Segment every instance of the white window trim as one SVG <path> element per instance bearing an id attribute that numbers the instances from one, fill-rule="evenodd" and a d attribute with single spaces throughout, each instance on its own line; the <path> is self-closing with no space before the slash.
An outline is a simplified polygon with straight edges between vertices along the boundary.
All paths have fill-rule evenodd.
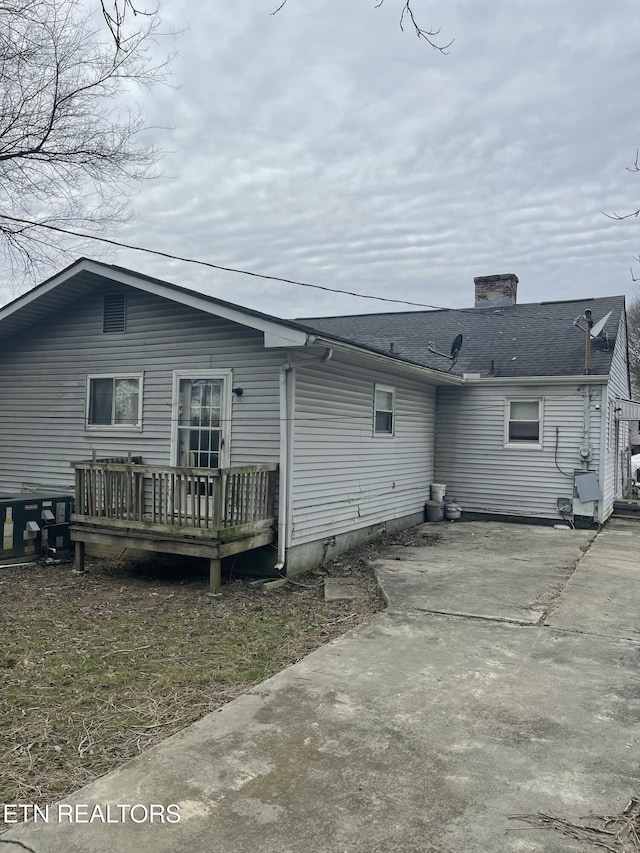
<path id="1" fill-rule="evenodd" d="M 144 372 L 138 373 L 113 373 L 87 374 L 86 379 L 85 406 L 85 430 L 90 431 L 104 431 L 121 433 L 124 432 L 141 432 L 143 428 L 142 418 L 143 408 L 143 396 Z M 139 384 L 138 407 L 138 416 L 136 424 L 89 424 L 91 381 L 96 379 L 137 379 Z"/>
<path id="2" fill-rule="evenodd" d="M 373 426 L 372 424 L 373 437 L 378 438 L 390 439 L 395 437 L 396 421 L 396 387 L 379 384 L 374 384 L 373 401 Z M 392 407 L 391 411 L 392 419 L 392 428 L 391 432 L 378 432 L 376 429 L 376 411 L 387 412 L 390 410 L 382 409 L 377 409 L 376 404 L 377 391 L 391 393 L 392 397 Z"/>
<path id="3" fill-rule="evenodd" d="M 222 430 L 223 445 L 220 454 L 220 468 L 230 467 L 231 451 L 232 386 L 233 382 L 233 373 L 232 369 L 204 370 L 195 369 L 173 370 L 173 382 L 171 414 L 171 444 L 170 453 L 171 465 L 177 465 L 179 440 L 178 432 L 180 383 L 181 379 L 216 379 L 223 380 L 223 386 L 221 416 L 224 426 Z"/>
<path id="4" fill-rule="evenodd" d="M 544 397 L 510 397 L 505 399 L 504 424 L 504 447 L 510 449 L 543 450 L 544 405 Z M 509 441 L 510 406 L 514 402 L 525 402 L 538 403 L 539 440 L 535 441 Z"/>

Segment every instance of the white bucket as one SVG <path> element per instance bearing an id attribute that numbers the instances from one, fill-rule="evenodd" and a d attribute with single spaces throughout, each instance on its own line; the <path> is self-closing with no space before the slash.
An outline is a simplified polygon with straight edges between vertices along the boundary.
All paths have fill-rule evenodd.
<path id="1" fill-rule="evenodd" d="M 446 484 L 431 483 L 431 499 L 435 501 L 443 501 L 446 491 Z"/>

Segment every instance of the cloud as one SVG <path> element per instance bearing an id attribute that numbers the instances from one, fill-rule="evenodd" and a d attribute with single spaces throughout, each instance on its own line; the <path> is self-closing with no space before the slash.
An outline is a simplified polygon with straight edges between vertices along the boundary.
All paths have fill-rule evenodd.
<path id="1" fill-rule="evenodd" d="M 122 240 L 227 265 L 385 296 L 454 307 L 471 304 L 473 276 L 510 271 L 519 274 L 522 301 L 634 292 L 628 269 L 640 244 L 640 222 L 611 223 L 600 210 L 634 210 L 640 203 L 640 176 L 625 171 L 639 141 L 636 56 L 640 25 L 632 0 L 607 6 L 580 1 L 496 4 L 486 0 L 413 3 L 426 26 L 442 26 L 444 39 L 456 38 L 448 56 L 441 56 L 399 26 L 400 2 L 346 4 L 340 0 L 290 0 L 275 17 L 267 0 L 209 4 L 175 0 L 163 10 L 167 25 L 188 28 L 177 37 L 176 85 L 150 93 L 147 108 L 151 125 L 175 128 L 150 132 L 160 147 L 172 150 L 163 160 L 164 176 L 143 186 L 135 199 L 135 221 L 117 232 Z M 288 316 L 378 310 L 381 305 L 208 270 L 122 250 L 107 257 L 115 262 L 269 312 Z"/>

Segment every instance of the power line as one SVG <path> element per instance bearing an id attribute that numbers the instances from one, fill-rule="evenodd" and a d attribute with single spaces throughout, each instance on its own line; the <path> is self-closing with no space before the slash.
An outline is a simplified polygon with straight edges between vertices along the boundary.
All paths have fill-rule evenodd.
<path id="1" fill-rule="evenodd" d="M 352 291 L 285 278 L 217 264 L 208 261 L 180 256 L 159 250 L 125 243 L 104 237 L 96 236 L 49 224 L 35 222 L 31 220 L 0 214 L 0 218 L 20 224 L 44 229 L 88 240 L 92 240 L 127 249 L 146 253 L 170 259 L 202 266 L 222 271 L 278 282 L 366 299 L 415 307 L 442 310 L 449 310 L 441 306 L 414 302 L 406 300 L 363 294 Z"/>

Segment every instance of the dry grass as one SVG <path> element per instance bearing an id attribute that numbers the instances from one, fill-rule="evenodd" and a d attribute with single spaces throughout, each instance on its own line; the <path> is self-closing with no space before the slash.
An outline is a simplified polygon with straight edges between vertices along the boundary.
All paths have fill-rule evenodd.
<path id="1" fill-rule="evenodd" d="M 612 853 L 638 853 L 640 849 L 640 800 L 634 796 L 620 813 L 612 815 L 591 815 L 573 820 L 547 813 L 512 815 L 510 819 L 524 822 L 535 828 L 548 829 L 580 842 L 590 849 L 599 848 Z"/>
<path id="2" fill-rule="evenodd" d="M 69 565 L 0 567 L 0 803 L 50 803 L 109 771 L 230 700 L 355 625 L 383 606 L 369 563 L 376 546 L 368 546 L 330 564 L 325 571 L 333 575 L 354 575 L 369 592 L 367 600 L 325 603 L 323 597 L 324 572 L 296 577 L 296 582 L 266 594 L 260 585 L 245 580 L 226 583 L 220 600 L 207 597 L 207 576 L 194 574 L 190 564 L 175 564 L 170 568 L 156 562 L 92 561 L 85 576 L 73 576 Z"/>

